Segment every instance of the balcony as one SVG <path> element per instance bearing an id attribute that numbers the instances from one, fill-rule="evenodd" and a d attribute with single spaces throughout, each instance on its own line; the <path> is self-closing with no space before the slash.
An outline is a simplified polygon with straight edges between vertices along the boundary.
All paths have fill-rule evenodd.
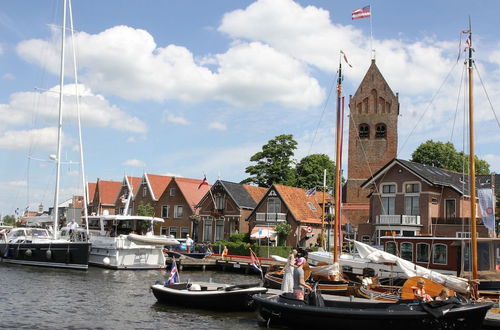
<path id="1" fill-rule="evenodd" d="M 286 214 L 284 213 L 256 213 L 256 221 L 259 222 L 285 222 L 286 220 Z"/>
<path id="2" fill-rule="evenodd" d="M 378 215 L 376 218 L 376 224 L 379 225 L 420 225 L 420 216 L 410 215 Z"/>

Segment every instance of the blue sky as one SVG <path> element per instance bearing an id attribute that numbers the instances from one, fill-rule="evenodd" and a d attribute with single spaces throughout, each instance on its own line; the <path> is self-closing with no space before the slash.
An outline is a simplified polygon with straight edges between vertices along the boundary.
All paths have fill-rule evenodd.
<path id="1" fill-rule="evenodd" d="M 344 90 L 346 97 L 354 93 L 370 63 L 370 19 L 351 20 L 351 10 L 372 4 L 373 41 L 377 64 L 394 92 L 399 92 L 400 105 L 398 157 L 408 159 L 419 144 L 429 139 L 440 141 L 452 140 L 459 151 L 463 148 L 463 101 L 457 100 L 462 62 L 456 63 L 460 30 L 467 28 L 469 14 L 472 18 L 477 67 L 495 110 L 500 100 L 500 53 L 498 13 L 500 5 L 495 1 L 478 1 L 473 5 L 465 1 L 374 1 L 370 3 L 354 1 L 305 0 L 131 1 L 74 0 L 73 6 L 86 171 L 87 180 L 120 180 L 126 175 L 141 176 L 144 172 L 202 178 L 205 171 L 210 184 L 218 178 L 237 182 L 247 177 L 244 168 L 249 165 L 249 158 L 269 140 L 280 134 L 293 134 L 300 145 L 294 157 L 298 160 L 311 153 L 326 153 L 334 158 L 334 99 L 327 98 L 336 74 L 341 48 L 354 66 L 345 70 Z M 57 96 L 61 15 L 61 1 L 6 1 L 0 9 L 0 134 L 0 215 L 12 214 L 16 208 L 24 209 L 29 203 L 31 210 L 41 202 L 47 209 L 53 202 L 55 164 L 28 160 L 28 155 L 43 160 L 56 151 L 55 130 L 57 118 Z M 476 154 L 490 163 L 493 171 L 500 172 L 500 130 L 476 75 Z M 67 62 L 63 160 L 78 161 L 78 137 L 76 133 L 72 62 L 68 55 Z M 81 191 L 78 165 L 63 165 L 61 200 Z M 448 83 L 441 85 L 450 71 Z"/>

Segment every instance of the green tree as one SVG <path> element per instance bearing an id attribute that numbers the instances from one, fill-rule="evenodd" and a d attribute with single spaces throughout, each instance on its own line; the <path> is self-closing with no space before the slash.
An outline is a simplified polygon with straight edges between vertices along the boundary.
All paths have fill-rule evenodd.
<path id="1" fill-rule="evenodd" d="M 412 154 L 412 161 L 419 163 L 433 166 L 444 169 L 460 172 L 468 173 L 468 155 L 457 151 L 451 142 L 444 143 L 442 142 L 434 142 L 433 140 L 429 140 L 424 143 L 420 144 Z M 476 155 L 475 160 L 476 174 L 489 174 L 489 164 L 484 160 L 479 159 Z"/>
<path id="2" fill-rule="evenodd" d="M 323 173 L 326 168 L 326 185 L 331 187 L 334 186 L 335 164 L 326 154 L 312 154 L 301 159 L 299 163 L 296 166 L 296 182 L 294 186 L 307 189 L 318 186 L 323 186 Z"/>
<path id="3" fill-rule="evenodd" d="M 2 220 L 5 225 L 7 225 L 14 226 L 16 221 L 16 220 L 14 215 L 5 215 Z"/>
<path id="4" fill-rule="evenodd" d="M 137 215 L 140 216 L 145 216 L 152 217 L 154 214 L 154 207 L 148 203 L 146 204 L 145 205 L 142 201 L 140 203 L 137 210 Z M 140 226 L 143 232 L 147 231 L 151 223 L 150 221 L 140 221 Z"/>
<path id="5" fill-rule="evenodd" d="M 285 222 L 281 222 L 276 225 L 275 230 L 278 236 L 278 245 L 283 246 L 287 245 L 286 244 L 286 240 L 288 236 L 291 232 L 293 227 L 289 224 Z"/>
<path id="6" fill-rule="evenodd" d="M 297 142 L 293 139 L 293 135 L 281 135 L 277 136 L 262 147 L 262 151 L 257 152 L 249 159 L 257 164 L 248 166 L 245 171 L 251 176 L 240 183 L 251 183 L 256 184 L 261 187 L 269 187 L 273 184 L 293 185 L 295 182 L 295 172 L 293 168 L 294 163 L 293 159 L 294 151 L 297 147 Z"/>

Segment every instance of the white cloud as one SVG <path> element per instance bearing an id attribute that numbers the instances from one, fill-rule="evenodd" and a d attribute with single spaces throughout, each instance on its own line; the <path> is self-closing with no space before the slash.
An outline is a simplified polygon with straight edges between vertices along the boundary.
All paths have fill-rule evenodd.
<path id="1" fill-rule="evenodd" d="M 211 122 L 210 124 L 209 122 L 208 128 L 210 129 L 223 131 L 227 130 L 227 128 L 225 124 L 220 122 Z"/>
<path id="2" fill-rule="evenodd" d="M 122 166 L 128 166 L 144 168 L 146 165 L 143 161 L 136 159 L 131 159 L 124 161 L 122 164 Z"/>
<path id="3" fill-rule="evenodd" d="M 57 136 L 57 127 L 48 127 L 44 128 L 31 130 L 5 131 L 0 137 L 0 149 L 23 150 L 27 150 L 35 144 L 38 151 L 42 150 L 47 151 L 54 152 L 56 148 Z"/>
<path id="4" fill-rule="evenodd" d="M 16 78 L 14 74 L 10 73 L 5 73 L 2 77 L 3 79 L 8 80 L 15 80 Z"/>
<path id="5" fill-rule="evenodd" d="M 500 155 L 496 154 L 486 154 L 479 158 L 486 160 L 490 165 L 490 170 L 491 172 L 500 173 Z"/>
<path id="6" fill-rule="evenodd" d="M 187 125 L 189 125 L 190 124 L 188 120 L 181 116 L 178 116 L 174 114 L 167 111 L 165 111 L 163 115 L 163 120 L 174 124 Z"/>
<path id="7" fill-rule="evenodd" d="M 58 101 L 59 87 L 55 86 L 49 90 L 41 93 L 31 92 L 20 92 L 12 94 L 8 104 L 0 104 L 0 117 L 3 118 L 0 124 L 0 131 L 2 126 L 19 125 L 23 125 L 35 118 L 45 121 L 46 123 L 53 124 L 57 122 L 58 114 Z M 127 131 L 135 133 L 144 133 L 148 130 L 145 123 L 136 117 L 131 116 L 121 110 L 116 106 L 111 104 L 101 95 L 92 93 L 90 89 L 82 85 L 78 85 L 78 93 L 80 96 L 80 109 L 82 121 L 82 125 L 86 126 L 109 127 L 119 131 Z M 76 123 L 77 115 L 76 101 L 74 96 L 76 93 L 74 84 L 69 84 L 64 86 L 64 110 L 63 114 L 65 122 Z"/>
<path id="8" fill-rule="evenodd" d="M 17 181 L 12 181 L 3 183 L 3 185 L 5 185 L 13 187 L 23 187 L 27 186 L 27 181 L 25 180 L 21 180 Z"/>

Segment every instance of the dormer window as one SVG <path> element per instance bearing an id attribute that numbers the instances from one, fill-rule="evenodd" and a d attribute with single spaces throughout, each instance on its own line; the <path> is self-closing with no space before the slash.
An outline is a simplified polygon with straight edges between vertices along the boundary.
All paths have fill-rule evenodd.
<path id="1" fill-rule="evenodd" d="M 369 125 L 367 124 L 360 124 L 359 129 L 359 138 L 369 138 Z"/>
<path id="2" fill-rule="evenodd" d="M 377 124 L 376 129 L 376 137 L 379 138 L 385 138 L 387 134 L 386 125 L 384 124 Z"/>

